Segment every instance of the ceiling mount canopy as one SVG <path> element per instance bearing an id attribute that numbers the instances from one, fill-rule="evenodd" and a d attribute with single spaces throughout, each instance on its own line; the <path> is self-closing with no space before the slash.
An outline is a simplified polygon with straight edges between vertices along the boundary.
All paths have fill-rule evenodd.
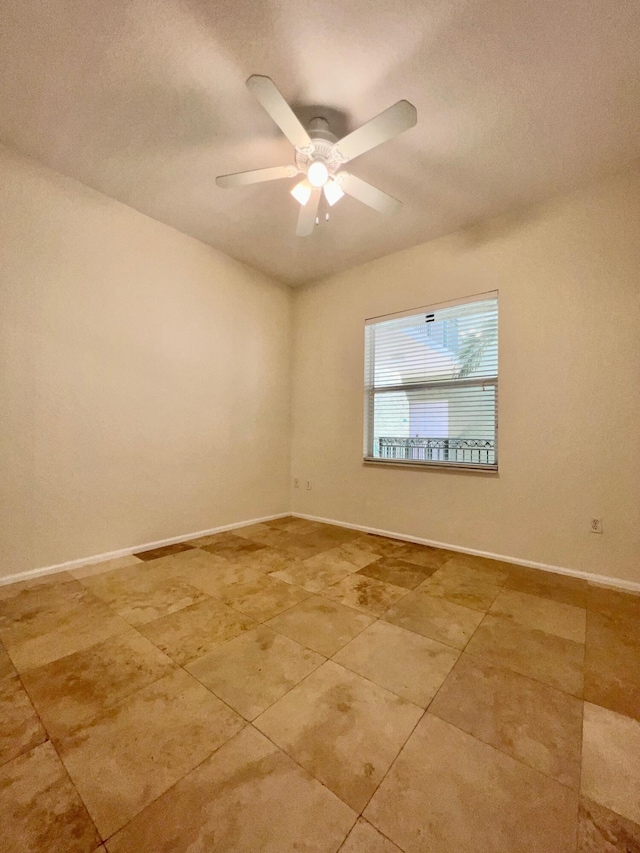
<path id="1" fill-rule="evenodd" d="M 216 179 L 218 186 L 227 188 L 274 180 L 304 176 L 290 192 L 301 205 L 296 232 L 300 236 L 309 236 L 319 220 L 318 211 L 323 194 L 328 205 L 333 207 L 346 193 L 381 213 L 398 212 L 402 203 L 342 168 L 346 163 L 413 127 L 417 121 L 417 109 L 406 100 L 399 101 L 371 120 L 339 140 L 331 133 L 327 120 L 320 116 L 313 118 L 306 130 L 271 79 L 264 76 L 252 75 L 246 84 L 295 149 L 295 165 L 284 165 L 221 176 Z"/>

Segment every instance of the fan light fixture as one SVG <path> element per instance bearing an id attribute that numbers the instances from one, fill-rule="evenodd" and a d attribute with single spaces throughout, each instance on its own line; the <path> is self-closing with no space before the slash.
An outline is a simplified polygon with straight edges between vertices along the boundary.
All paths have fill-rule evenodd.
<path id="1" fill-rule="evenodd" d="M 305 206 L 309 200 L 312 190 L 310 183 L 305 179 L 297 184 L 291 191 L 291 195 L 303 206 Z"/>
<path id="2" fill-rule="evenodd" d="M 325 186 L 329 177 L 329 172 L 325 163 L 320 160 L 315 160 L 309 165 L 307 173 L 308 179 L 312 186 L 319 188 Z"/>
<path id="3" fill-rule="evenodd" d="M 323 189 L 325 197 L 329 205 L 332 206 L 344 196 L 344 193 L 339 184 L 335 179 L 331 179 L 324 185 Z"/>
<path id="4" fill-rule="evenodd" d="M 320 209 L 323 193 L 328 206 L 333 206 L 346 194 L 378 212 L 388 214 L 397 212 L 402 207 L 401 202 L 344 169 L 345 164 L 410 129 L 417 123 L 416 108 L 406 100 L 400 100 L 363 125 L 339 139 L 331 132 L 327 119 L 318 114 L 304 127 L 271 79 L 261 75 L 252 75 L 245 83 L 294 148 L 294 162 L 287 165 L 281 165 L 218 176 L 215 181 L 219 187 L 242 187 L 256 183 L 295 178 L 300 174 L 304 177 L 290 192 L 300 204 L 296 234 L 301 237 L 311 236 L 315 225 L 320 223 Z"/>

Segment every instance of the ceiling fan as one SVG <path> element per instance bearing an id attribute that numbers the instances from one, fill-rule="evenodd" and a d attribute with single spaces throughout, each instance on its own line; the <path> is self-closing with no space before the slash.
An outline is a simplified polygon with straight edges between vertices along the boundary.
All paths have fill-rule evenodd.
<path id="1" fill-rule="evenodd" d="M 379 212 L 391 213 L 401 209 L 401 202 L 342 168 L 344 164 L 414 126 L 417 121 L 417 110 L 407 100 L 401 100 L 340 140 L 331 133 L 326 119 L 319 117 L 311 120 L 309 128 L 305 129 L 272 80 L 267 76 L 253 75 L 246 82 L 247 86 L 295 148 L 295 165 L 286 165 L 219 176 L 215 179 L 219 187 L 235 187 L 304 175 L 303 179 L 292 188 L 291 193 L 301 205 L 296 232 L 298 236 L 309 236 L 318 220 L 318 212 L 322 194 L 332 207 L 346 193 Z"/>

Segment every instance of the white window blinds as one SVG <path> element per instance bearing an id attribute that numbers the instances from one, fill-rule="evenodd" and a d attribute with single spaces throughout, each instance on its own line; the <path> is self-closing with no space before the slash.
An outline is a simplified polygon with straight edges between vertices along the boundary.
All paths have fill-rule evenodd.
<path id="1" fill-rule="evenodd" d="M 498 294 L 493 292 L 454 302 L 367 320 L 365 330 L 365 460 L 497 470 Z"/>

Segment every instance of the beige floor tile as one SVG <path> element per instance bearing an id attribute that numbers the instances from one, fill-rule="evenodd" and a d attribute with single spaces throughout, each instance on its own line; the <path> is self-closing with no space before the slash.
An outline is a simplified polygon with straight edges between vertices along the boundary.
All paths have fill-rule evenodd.
<path id="1" fill-rule="evenodd" d="M 254 543 L 245 537 L 239 536 L 236 530 L 228 530 L 213 534 L 208 534 L 193 540 L 189 540 L 190 544 L 201 548 L 206 547 L 211 549 L 211 551 L 217 550 L 221 553 L 228 552 L 259 550 Z"/>
<path id="2" fill-rule="evenodd" d="M 256 534 L 263 534 L 271 529 L 264 523 L 255 523 L 257 524 L 248 525 L 244 527 L 237 528 L 233 530 L 233 534 L 242 538 L 253 539 Z"/>
<path id="3" fill-rule="evenodd" d="M 587 798 L 583 797 L 580 802 L 579 815 L 578 842 L 578 853 L 640 853 L 640 825 L 622 817 Z"/>
<path id="4" fill-rule="evenodd" d="M 364 812 L 364 817 L 408 853 L 543 853 L 574 853 L 576 840 L 577 798 L 576 793 L 454 727 L 427 712 Z"/>
<path id="5" fill-rule="evenodd" d="M 385 556 L 397 557 L 397 552 L 403 548 L 406 544 L 404 541 L 374 534 L 362 533 L 353 541 L 358 543 L 358 547 L 368 550 L 372 553 L 376 554 L 378 558 Z"/>
<path id="6" fill-rule="evenodd" d="M 324 657 L 275 632 L 263 625 L 229 642 L 187 666 L 187 670 L 221 699 L 248 720 L 252 720 L 274 703 L 311 672 L 324 662 Z"/>
<path id="7" fill-rule="evenodd" d="M 238 535 L 236 530 L 228 530 L 213 534 L 208 534 L 189 541 L 189 544 L 201 548 L 206 547 L 211 549 L 211 551 L 217 550 L 221 553 L 227 552 L 232 553 L 245 550 L 249 551 L 258 550 L 255 543 L 248 541 L 247 537 L 242 537 Z"/>
<path id="8" fill-rule="evenodd" d="M 500 591 L 500 587 L 480 579 L 475 574 L 473 569 L 469 570 L 449 568 L 446 564 L 420 585 L 419 590 L 437 598 L 443 598 L 456 604 L 483 612 L 487 611 Z"/>
<path id="9" fill-rule="evenodd" d="M 423 708 L 427 707 L 457 660 L 460 652 L 450 647 L 383 621 L 377 621 L 367 628 L 332 657 L 338 663 Z"/>
<path id="10" fill-rule="evenodd" d="M 589 584 L 587 596 L 587 606 L 589 610 L 601 613 L 610 617 L 614 617 L 619 614 L 640 618 L 640 592 L 634 592 L 599 586 L 594 584 Z"/>
<path id="11" fill-rule="evenodd" d="M 359 531 L 340 526 L 321 523 L 316 523 L 317 525 L 313 531 L 307 531 L 304 535 L 321 543 L 325 544 L 330 548 L 358 539 L 361 535 Z"/>
<path id="12" fill-rule="evenodd" d="M 133 554 L 143 561 L 149 561 L 186 551 L 191 549 L 194 546 L 186 542 L 177 542 L 172 544 L 150 549 Z"/>
<path id="13" fill-rule="evenodd" d="M 359 818 L 356 824 L 343 845 L 340 849 L 339 853 L 402 853 L 398 847 L 382 835 L 370 824 L 362 818 Z"/>
<path id="14" fill-rule="evenodd" d="M 69 574 L 74 578 L 79 579 L 129 566 L 138 564 L 142 562 L 139 558 L 131 555 L 121 557 L 84 565 L 69 571 Z"/>
<path id="15" fill-rule="evenodd" d="M 444 564 L 450 574 L 460 577 L 491 584 L 497 586 L 503 586 L 508 579 L 513 568 L 511 564 L 489 558 L 468 554 L 453 552 L 448 552 L 448 557 Z"/>
<path id="16" fill-rule="evenodd" d="M 100 839 L 92 822 L 51 743 L 47 742 L 14 759 L 0 768 L 0 837 L 2 853 L 91 853 L 99 847 Z"/>
<path id="17" fill-rule="evenodd" d="M 254 729 L 248 727 L 222 747 L 107 842 L 108 853 L 214 853 L 303 853 L 335 853 L 356 819 L 354 812 Z"/>
<path id="18" fill-rule="evenodd" d="M 261 531 L 255 530 L 250 537 L 242 537 L 247 540 L 264 547 L 273 548 L 280 548 L 293 539 L 297 534 L 296 530 L 290 530 L 283 528 L 276 528 L 272 527 L 267 523 L 264 524 L 265 529 Z M 240 535 L 238 531 L 238 539 Z"/>
<path id="19" fill-rule="evenodd" d="M 391 607 L 405 597 L 409 591 L 405 588 L 399 587 L 363 575 L 359 573 L 351 574 L 321 592 L 324 596 L 347 606 L 374 616 L 381 616 Z"/>
<path id="20" fill-rule="evenodd" d="M 352 563 L 358 569 L 362 568 L 379 559 L 381 555 L 376 554 L 371 551 L 369 546 L 366 542 L 362 542 L 359 537 L 348 542 L 346 542 L 324 553 L 336 555 L 339 559 Z"/>
<path id="21" fill-rule="evenodd" d="M 267 624 L 272 629 L 325 656 L 330 657 L 374 621 L 373 617 L 320 596 L 313 596 L 270 620 Z"/>
<path id="22" fill-rule="evenodd" d="M 322 538 L 318 539 L 315 533 L 300 535 L 287 534 L 285 538 L 277 545 L 291 556 L 300 559 L 306 559 L 326 551 L 336 546 L 335 542 Z"/>
<path id="23" fill-rule="evenodd" d="M 214 599 L 207 599 L 154 621 L 139 626 L 139 630 L 172 659 L 182 666 L 197 658 L 201 657 L 223 643 L 254 627 L 255 622 L 243 614 Z"/>
<path id="24" fill-rule="evenodd" d="M 126 631 L 91 647 L 47 664 L 27 671 L 23 675 L 24 685 L 50 735 L 57 740 L 65 739 L 132 694 L 175 670 L 175 664 L 151 643 L 129 626 Z"/>
<path id="25" fill-rule="evenodd" d="M 317 522 L 288 514 L 274 519 L 269 520 L 263 523 L 271 529 L 295 530 L 302 529 L 306 530 L 309 527 L 315 529 L 321 525 Z"/>
<path id="26" fill-rule="evenodd" d="M 422 709 L 377 686 L 331 661 L 327 661 L 256 720 L 254 725 L 350 806 L 358 811 L 364 807 L 423 713 Z"/>
<path id="27" fill-rule="evenodd" d="M 47 576 L 36 581 L 6 586 L 2 588 L 7 591 L 0 601 L 0 633 L 12 643 L 18 642 L 58 628 L 60 621 L 60 612 L 66 615 L 75 609 L 97 601 L 82 584 L 65 573 L 61 576 Z M 53 578 L 59 578 L 59 582 L 54 582 Z"/>
<path id="28" fill-rule="evenodd" d="M 540 631 L 523 627 L 504 618 L 488 614 L 468 644 L 466 651 L 497 665 L 513 670 L 580 698 L 583 692 L 584 645 Z"/>
<path id="29" fill-rule="evenodd" d="M 205 545 L 209 545 L 214 543 L 222 538 L 223 540 L 227 533 L 225 532 L 215 534 L 205 534 L 192 539 L 186 540 L 188 544 L 195 548 L 201 549 Z"/>
<path id="30" fill-rule="evenodd" d="M 161 545 L 157 548 L 150 548 L 145 551 L 136 551 L 134 555 L 144 562 L 151 560 L 156 560 L 162 557 L 167 557 L 173 554 L 179 554 L 184 551 L 190 551 L 194 546 L 187 542 L 174 542 L 170 545 Z"/>
<path id="31" fill-rule="evenodd" d="M 266 574 L 263 568 L 248 564 L 243 557 L 235 562 L 201 552 L 204 558 L 191 561 L 182 567 L 180 575 L 186 582 L 210 596 L 217 597 L 223 595 L 229 586 L 259 582 Z"/>
<path id="32" fill-rule="evenodd" d="M 584 714 L 583 743 L 582 793 L 599 804 L 636 823 L 640 823 L 640 723 L 636 720 L 589 703 L 585 703 Z"/>
<path id="33" fill-rule="evenodd" d="M 204 544 L 200 547 L 204 550 L 218 556 L 233 560 L 240 556 L 261 550 L 265 545 L 236 535 L 230 532 L 217 535 L 210 544 Z"/>
<path id="34" fill-rule="evenodd" d="M 33 594 L 37 590 L 41 590 L 47 587 L 57 587 L 62 584 L 74 581 L 70 573 L 61 571 L 38 577 L 25 581 L 10 583 L 0 583 L 0 602 L 14 598 L 22 593 L 29 591 Z M 0 604 L 0 615 L 4 610 Z"/>
<path id="35" fill-rule="evenodd" d="M 244 721 L 186 672 L 177 670 L 123 700 L 74 735 L 59 744 L 60 755 L 85 804 L 103 838 L 107 838 L 243 727 Z"/>
<path id="36" fill-rule="evenodd" d="M 513 566 L 510 576 L 505 584 L 505 588 L 546 598 L 562 603 L 582 608 L 586 607 L 588 588 L 587 581 L 563 575 L 546 572 L 539 569 L 517 566 Z"/>
<path id="37" fill-rule="evenodd" d="M 1 603 L 3 607 L 11 605 L 14 612 L 10 614 L 5 611 L 1 619 L 0 637 L 5 645 L 17 670 L 22 673 L 27 669 L 39 666 L 88 647 L 118 633 L 130 629 L 128 623 L 115 613 L 80 583 L 75 580 L 69 583 L 22 592 L 19 599 L 6 600 Z"/>
<path id="38" fill-rule="evenodd" d="M 292 562 L 284 568 L 271 573 L 271 576 L 288 583 L 295 584 L 311 592 L 318 592 L 352 574 L 358 569 L 354 564 L 337 556 L 329 551 L 306 559 Z"/>
<path id="39" fill-rule="evenodd" d="M 181 578 L 187 581 L 189 572 L 193 571 L 197 568 L 207 569 L 211 571 L 219 568 L 228 566 L 228 562 L 225 558 L 213 555 L 198 548 L 191 549 L 157 558 L 153 560 L 145 562 L 137 567 L 129 567 L 113 576 L 123 580 L 134 579 L 142 577 L 160 580 L 169 580 Z"/>
<path id="40" fill-rule="evenodd" d="M 640 721 L 640 647 L 626 644 L 621 640 L 608 647 L 587 645 L 585 653 L 584 684 L 584 698 L 588 701 L 633 718 Z"/>
<path id="41" fill-rule="evenodd" d="M 251 582 L 234 584 L 227 587 L 219 593 L 220 600 L 257 621 L 262 622 L 288 609 L 309 597 L 310 593 L 302 588 L 289 584 L 267 575 L 262 575 L 257 579 Z"/>
<path id="42" fill-rule="evenodd" d="M 438 548 L 406 542 L 403 542 L 394 552 L 391 556 L 393 556 L 400 560 L 410 562 L 422 567 L 436 570 L 442 566 L 449 558 L 450 552 Z"/>
<path id="43" fill-rule="evenodd" d="M 0 765 L 31 749 L 46 740 L 47 735 L 29 698 L 22 685 L 16 672 L 0 677 Z"/>
<path id="44" fill-rule="evenodd" d="M 390 584 L 408 589 L 414 589 L 422 583 L 437 570 L 432 567 L 425 567 L 401 560 L 394 557 L 385 557 L 370 563 L 359 571 L 358 573 Z"/>
<path id="45" fill-rule="evenodd" d="M 278 529 L 281 529 L 296 533 L 298 535 L 306 535 L 318 532 L 326 526 L 319 522 L 301 518 L 291 517 L 287 523 L 280 526 Z"/>
<path id="46" fill-rule="evenodd" d="M 584 643 L 587 623 L 587 611 L 583 608 L 527 593 L 504 588 L 490 607 L 489 612 L 497 616 L 501 616 L 527 628 L 532 628 L 579 643 Z"/>
<path id="47" fill-rule="evenodd" d="M 509 670 L 494 666 L 470 655 L 464 653 L 445 682 L 429 709 L 431 713 L 562 783 L 578 789 L 580 780 L 582 724 L 582 701 L 546 685 Z"/>
<path id="48" fill-rule="evenodd" d="M 258 551 L 248 553 L 244 553 L 233 559 L 232 563 L 257 570 L 264 574 L 284 570 L 291 566 L 296 566 L 299 562 L 297 558 L 293 557 L 285 551 L 275 547 L 266 547 Z"/>
<path id="49" fill-rule="evenodd" d="M 284 538 L 301 537 L 312 536 L 321 531 L 325 527 L 321 523 L 303 519 L 294 519 L 295 524 L 290 522 L 279 527 L 275 527 L 270 525 L 272 532 L 280 535 Z"/>
<path id="50" fill-rule="evenodd" d="M 587 609 L 587 628 L 590 643 L 607 643 L 615 633 L 616 639 L 621 639 L 626 643 L 640 647 L 640 615 L 630 610 L 609 608 L 591 609 Z M 605 638 L 607 632 L 610 636 Z"/>
<path id="51" fill-rule="evenodd" d="M 411 592 L 394 607 L 387 612 L 384 618 L 387 621 L 435 640 L 460 649 L 464 648 L 483 618 L 483 614 L 475 610 L 455 604 L 444 599 L 434 597 L 418 591 Z"/>
<path id="52" fill-rule="evenodd" d="M 584 694 L 587 701 L 640 720 L 640 619 L 631 613 L 587 610 L 587 635 L 585 653 L 585 681 Z"/>
<path id="53" fill-rule="evenodd" d="M 585 643 L 586 625 L 586 610 L 581 608 L 526 593 L 505 589 L 500 592 L 490 609 L 491 613 L 505 618 L 525 627 L 531 628 L 581 643 Z"/>
<path id="54" fill-rule="evenodd" d="M 99 575 L 85 578 L 81 582 L 130 623 L 134 625 L 149 622 L 194 604 L 207 598 L 203 592 L 187 583 L 182 577 L 167 578 L 159 577 L 153 568 L 148 569 L 144 566 L 134 566 Z"/>

